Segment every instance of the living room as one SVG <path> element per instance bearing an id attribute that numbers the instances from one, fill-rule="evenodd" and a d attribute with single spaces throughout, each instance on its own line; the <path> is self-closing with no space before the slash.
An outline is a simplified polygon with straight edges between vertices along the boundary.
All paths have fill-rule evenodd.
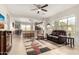
<path id="1" fill-rule="evenodd" d="M 78 15 L 79 15 L 78 11 L 79 9 L 79 5 L 77 4 L 2 4 L 4 5 L 0 5 L 0 12 L 1 10 L 0 19 L 0 36 L 4 36 L 4 38 L 0 38 L 0 41 L 1 45 L 0 43 L 1 50 L 0 48 L 1 55 L 64 55 L 62 54 L 69 55 L 74 55 L 79 54 L 79 41 L 78 37 L 79 33 L 79 28 L 78 30 L 79 22 L 78 24 L 79 20 L 78 21 L 79 17 Z"/>

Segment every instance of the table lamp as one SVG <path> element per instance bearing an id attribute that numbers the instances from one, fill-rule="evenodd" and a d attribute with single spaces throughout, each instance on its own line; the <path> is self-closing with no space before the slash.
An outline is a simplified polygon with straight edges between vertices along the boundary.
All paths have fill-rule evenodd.
<path id="1" fill-rule="evenodd" d="M 68 27 L 68 33 L 69 31 L 68 36 L 71 36 L 72 28 L 70 27 Z"/>

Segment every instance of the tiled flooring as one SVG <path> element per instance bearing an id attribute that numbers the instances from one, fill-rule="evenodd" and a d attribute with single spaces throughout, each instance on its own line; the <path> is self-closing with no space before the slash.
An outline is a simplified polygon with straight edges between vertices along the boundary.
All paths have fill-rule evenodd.
<path id="1" fill-rule="evenodd" d="M 75 55 L 79 54 L 79 47 L 75 48 L 77 47 L 74 48 L 71 48 L 67 46 L 62 46 L 58 48 L 56 45 L 50 44 L 50 43 L 46 41 L 42 41 L 40 40 L 41 43 L 47 46 L 49 46 L 49 48 L 52 48 L 52 50 L 41 54 L 39 55 Z M 23 38 L 21 37 L 15 36 L 17 37 L 13 37 L 13 46 L 10 52 L 9 51 L 9 55 L 27 55 L 26 50 L 24 46 Z M 27 44 L 28 44 L 28 43 L 27 42 Z M 55 49 L 53 49 L 53 48 L 54 48 Z"/>
<path id="2" fill-rule="evenodd" d="M 52 50 L 48 52 L 42 53 L 42 55 L 79 55 L 79 48 L 76 48 L 72 49 L 68 47 L 63 46 L 63 47 L 58 48 L 54 50 Z"/>
<path id="3" fill-rule="evenodd" d="M 14 38 L 13 36 L 13 42 L 12 43 L 13 45 L 11 51 L 10 50 L 9 55 L 25 55 L 26 53 L 26 52 L 22 38 L 20 37 L 15 36 Z"/>

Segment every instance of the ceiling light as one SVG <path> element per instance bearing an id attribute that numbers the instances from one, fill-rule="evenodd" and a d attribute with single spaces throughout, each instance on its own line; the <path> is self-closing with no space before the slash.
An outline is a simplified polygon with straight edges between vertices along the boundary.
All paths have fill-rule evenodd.
<path id="1" fill-rule="evenodd" d="M 38 11 L 41 11 L 41 9 L 38 9 Z"/>

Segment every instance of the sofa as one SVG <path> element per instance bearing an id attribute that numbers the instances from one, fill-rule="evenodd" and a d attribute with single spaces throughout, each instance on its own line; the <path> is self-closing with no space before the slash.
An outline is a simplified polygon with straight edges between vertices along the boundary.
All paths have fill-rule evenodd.
<path id="1" fill-rule="evenodd" d="M 64 44 L 66 42 L 66 38 L 62 38 L 61 35 L 66 36 L 67 35 L 65 30 L 53 30 L 51 34 L 47 34 L 47 39 L 56 43 L 60 44 Z"/>

